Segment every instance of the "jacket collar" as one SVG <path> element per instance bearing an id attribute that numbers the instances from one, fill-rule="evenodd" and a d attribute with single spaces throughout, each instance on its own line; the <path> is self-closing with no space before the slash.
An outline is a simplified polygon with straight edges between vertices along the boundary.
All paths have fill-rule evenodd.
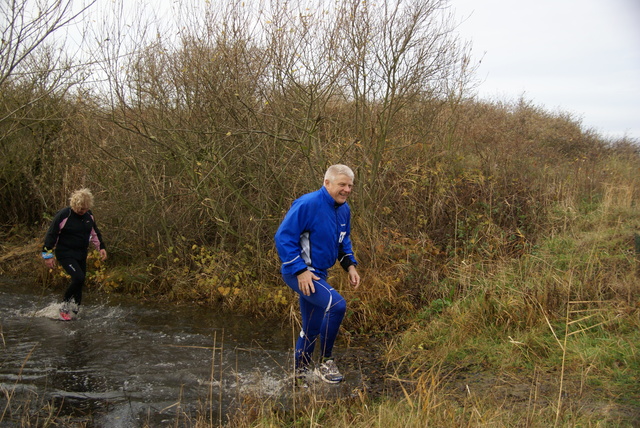
<path id="1" fill-rule="evenodd" d="M 333 198 L 329 193 L 325 186 L 322 186 L 320 190 L 323 195 L 323 199 L 331 206 L 334 208 L 337 208 L 345 204 L 346 202 L 341 204 L 336 202 Z"/>

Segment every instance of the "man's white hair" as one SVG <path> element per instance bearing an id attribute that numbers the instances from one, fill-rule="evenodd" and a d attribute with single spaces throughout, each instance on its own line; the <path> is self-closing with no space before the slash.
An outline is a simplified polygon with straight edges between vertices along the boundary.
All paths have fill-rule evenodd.
<path id="1" fill-rule="evenodd" d="M 324 180 L 328 180 L 333 183 L 337 177 L 341 175 L 344 175 L 348 177 L 352 180 L 354 180 L 354 174 L 352 170 L 348 166 L 340 164 L 336 164 L 329 167 L 325 173 Z"/>

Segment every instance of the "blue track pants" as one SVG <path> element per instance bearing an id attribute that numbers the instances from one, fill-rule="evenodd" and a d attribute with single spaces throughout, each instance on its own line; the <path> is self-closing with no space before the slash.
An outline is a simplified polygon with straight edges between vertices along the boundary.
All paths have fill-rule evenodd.
<path id="1" fill-rule="evenodd" d="M 295 363 L 297 368 L 310 364 L 318 336 L 320 341 L 322 357 L 326 358 L 331 357 L 334 344 L 342 321 L 346 311 L 346 302 L 342 296 L 322 278 L 314 281 L 315 292 L 306 297 L 299 289 L 297 277 L 293 275 L 283 275 L 284 282 L 299 295 L 299 299 L 302 323 L 302 329 L 296 343 L 295 354 Z"/>

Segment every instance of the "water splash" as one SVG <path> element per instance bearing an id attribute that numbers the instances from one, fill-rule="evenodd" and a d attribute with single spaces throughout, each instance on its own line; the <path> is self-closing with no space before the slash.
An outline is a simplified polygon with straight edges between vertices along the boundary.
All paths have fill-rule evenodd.
<path id="1" fill-rule="evenodd" d="M 53 302 L 44 308 L 37 310 L 28 312 L 24 315 L 30 317 L 42 318 L 59 319 L 59 314 L 61 306 L 61 303 L 57 302 Z"/>

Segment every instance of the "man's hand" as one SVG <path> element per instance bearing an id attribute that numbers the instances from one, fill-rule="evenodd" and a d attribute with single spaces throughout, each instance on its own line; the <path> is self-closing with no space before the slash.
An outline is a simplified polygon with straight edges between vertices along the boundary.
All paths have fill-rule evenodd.
<path id="1" fill-rule="evenodd" d="M 101 259 L 103 261 L 107 259 L 107 253 L 105 249 L 100 249 L 99 251 Z"/>
<path id="2" fill-rule="evenodd" d="M 360 282 L 360 277 L 354 265 L 350 265 L 348 269 L 349 279 L 351 284 L 356 288 L 359 286 Z"/>
<path id="3" fill-rule="evenodd" d="M 52 269 L 55 267 L 55 258 L 47 258 L 49 259 L 45 259 L 44 262 L 47 267 L 47 268 Z"/>
<path id="4" fill-rule="evenodd" d="M 297 276 L 299 290 L 306 296 L 309 296 L 313 293 L 315 293 L 315 288 L 312 280 L 319 280 L 320 278 L 308 270 L 307 270 Z"/>

